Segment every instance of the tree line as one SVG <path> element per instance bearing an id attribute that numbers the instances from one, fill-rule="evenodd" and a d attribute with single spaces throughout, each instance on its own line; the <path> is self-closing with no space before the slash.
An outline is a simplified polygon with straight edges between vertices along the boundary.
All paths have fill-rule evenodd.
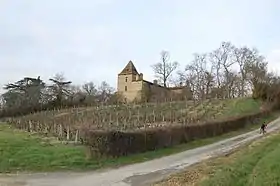
<path id="1" fill-rule="evenodd" d="M 90 106 L 100 104 L 114 104 L 116 99 L 116 94 L 114 94 L 115 90 L 108 83 L 104 81 L 98 86 L 97 86 L 92 82 L 85 83 L 84 85 L 80 86 L 73 85 L 71 81 L 66 80 L 63 74 L 56 74 L 54 77 L 49 79 L 49 85 L 41 79 L 40 76 L 36 78 L 30 77 L 25 77 L 22 79 L 13 83 L 9 83 L 3 87 L 5 91 L 1 96 L 1 111 L 0 116 L 25 114 L 26 113 L 58 108 L 63 108 L 77 106 Z"/>
<path id="2" fill-rule="evenodd" d="M 165 51 L 161 52 L 161 61 L 152 66 L 156 76 L 161 84 L 166 87 L 169 84 L 173 84 L 173 86 L 180 86 L 182 85 L 190 87 L 193 93 L 195 99 L 221 98 L 223 99 L 249 96 L 253 94 L 254 97 L 258 97 L 257 90 L 264 90 L 272 83 L 278 83 L 280 77 L 276 74 L 268 71 L 268 63 L 265 57 L 261 55 L 256 48 L 250 48 L 246 46 L 240 47 L 236 47 L 230 42 L 222 42 L 218 48 L 208 53 L 196 54 L 191 62 L 185 66 L 184 70 L 176 71 L 179 64 L 178 62 L 171 62 L 169 52 Z"/>
<path id="3" fill-rule="evenodd" d="M 171 61 L 169 52 L 162 50 L 159 62 L 152 65 L 155 75 L 159 83 L 166 87 L 171 86 L 188 86 L 192 92 L 194 99 L 199 100 L 214 98 L 226 99 L 228 98 L 243 97 L 251 95 L 255 98 L 259 98 L 267 100 L 273 100 L 278 97 L 279 77 L 278 75 L 268 71 L 266 58 L 261 55 L 257 49 L 245 46 L 241 47 L 237 47 L 229 42 L 222 42 L 218 48 L 208 53 L 194 54 L 193 60 L 185 66 L 184 70 L 178 70 L 179 63 L 175 61 Z M 4 86 L 5 92 L 1 96 L 1 111 L 0 116 L 10 116 L 43 110 L 77 106 L 88 106 L 104 104 L 115 104 L 122 101 L 123 97 L 115 92 L 114 88 L 104 81 L 97 87 L 92 81 L 81 86 L 75 86 L 61 74 L 57 74 L 52 78 L 50 78 L 48 84 L 39 77 L 26 77 L 16 82 L 8 84 Z"/>

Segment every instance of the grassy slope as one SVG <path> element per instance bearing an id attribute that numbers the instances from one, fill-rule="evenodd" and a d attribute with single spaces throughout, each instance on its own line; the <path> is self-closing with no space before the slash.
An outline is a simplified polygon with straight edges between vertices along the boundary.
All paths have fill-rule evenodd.
<path id="1" fill-rule="evenodd" d="M 237 186 L 252 185 L 256 186 L 271 185 L 280 185 L 280 134 L 269 138 L 257 145 L 253 148 L 247 148 L 242 150 L 239 154 L 235 156 L 231 163 L 223 164 L 216 167 L 216 171 L 214 171 L 214 175 L 207 179 L 201 182 L 200 185 L 206 186 L 211 185 L 216 186 L 220 185 Z"/>
<path id="2" fill-rule="evenodd" d="M 244 132 L 259 126 L 255 126 L 226 134 L 218 137 L 194 141 L 187 144 L 180 145 L 172 148 L 168 148 L 150 152 L 134 155 L 127 157 L 123 157 L 116 159 L 110 159 L 88 160 L 85 157 L 85 148 L 80 146 L 74 146 L 58 144 L 51 144 L 35 135 L 10 128 L 6 125 L 0 125 L 0 172 L 31 171 L 42 171 L 65 170 L 82 170 L 95 169 L 108 166 L 115 166 L 144 161 L 183 151 L 189 149 L 212 143 Z M 256 102 L 249 100 L 242 106 L 234 107 L 232 111 L 226 111 L 224 112 L 240 113 L 244 112 L 240 108 L 247 110 L 258 108 Z M 276 118 L 276 114 L 263 119 L 266 121 L 270 121 Z M 238 109 L 235 112 L 234 109 Z"/>
<path id="3" fill-rule="evenodd" d="M 213 159 L 198 164 L 187 170 L 186 171 L 172 176 L 166 180 L 156 184 L 157 185 L 165 186 L 178 185 L 182 185 L 189 186 L 187 185 L 212 186 L 248 186 L 252 185 L 256 186 L 271 185 L 280 185 L 280 133 L 275 133 L 274 135 L 268 136 L 263 141 L 257 141 L 246 147 L 241 148 L 240 150 L 228 156 Z"/>
<path id="4" fill-rule="evenodd" d="M 223 116 L 235 116 L 248 114 L 250 113 L 259 111 L 260 109 L 261 102 L 259 101 L 257 101 L 251 98 L 240 98 L 238 99 L 231 100 L 227 100 L 226 99 L 225 104 L 229 105 L 226 107 L 229 109 L 225 110 L 222 110 L 220 114 Z"/>

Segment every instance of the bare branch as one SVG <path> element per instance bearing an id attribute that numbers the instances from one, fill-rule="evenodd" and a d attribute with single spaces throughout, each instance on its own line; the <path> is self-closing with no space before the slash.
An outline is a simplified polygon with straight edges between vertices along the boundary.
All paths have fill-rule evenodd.
<path id="1" fill-rule="evenodd" d="M 165 87 L 167 87 L 167 82 L 172 73 L 174 72 L 179 65 L 179 63 L 175 61 L 176 62 L 169 62 L 170 60 L 170 56 L 168 52 L 166 51 L 162 51 L 161 54 L 161 61 L 153 65 L 152 66 L 153 69 L 156 77 L 162 82 Z"/>

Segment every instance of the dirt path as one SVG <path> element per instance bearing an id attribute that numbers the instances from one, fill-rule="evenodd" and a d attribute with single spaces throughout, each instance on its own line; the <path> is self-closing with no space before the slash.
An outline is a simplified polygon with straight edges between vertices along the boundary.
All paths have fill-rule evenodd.
<path id="1" fill-rule="evenodd" d="M 125 166 L 120 168 L 84 173 L 56 173 L 44 174 L 22 175 L 15 175 L 0 177 L 0 186 L 137 186 L 148 185 L 156 181 L 158 181 L 189 166 L 209 158 L 219 156 L 258 138 L 263 137 L 259 133 L 259 129 L 251 132 L 234 137 L 209 145 L 158 159 L 142 163 Z M 279 118 L 268 125 L 268 133 L 275 131 L 280 129 L 280 118 Z"/>

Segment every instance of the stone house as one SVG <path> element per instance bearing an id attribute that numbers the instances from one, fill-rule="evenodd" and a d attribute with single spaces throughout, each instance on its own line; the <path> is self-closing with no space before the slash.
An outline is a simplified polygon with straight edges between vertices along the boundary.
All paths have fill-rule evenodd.
<path id="1" fill-rule="evenodd" d="M 117 93 L 123 96 L 126 102 L 139 101 L 144 101 L 149 102 L 160 101 L 173 100 L 171 101 L 181 100 L 192 99 L 192 93 L 189 87 L 185 86 L 175 87 L 164 87 L 158 84 L 155 79 L 153 83 L 143 79 L 143 74 L 138 72 L 134 65 L 132 61 L 129 61 L 125 67 L 118 75 L 117 89 Z"/>

